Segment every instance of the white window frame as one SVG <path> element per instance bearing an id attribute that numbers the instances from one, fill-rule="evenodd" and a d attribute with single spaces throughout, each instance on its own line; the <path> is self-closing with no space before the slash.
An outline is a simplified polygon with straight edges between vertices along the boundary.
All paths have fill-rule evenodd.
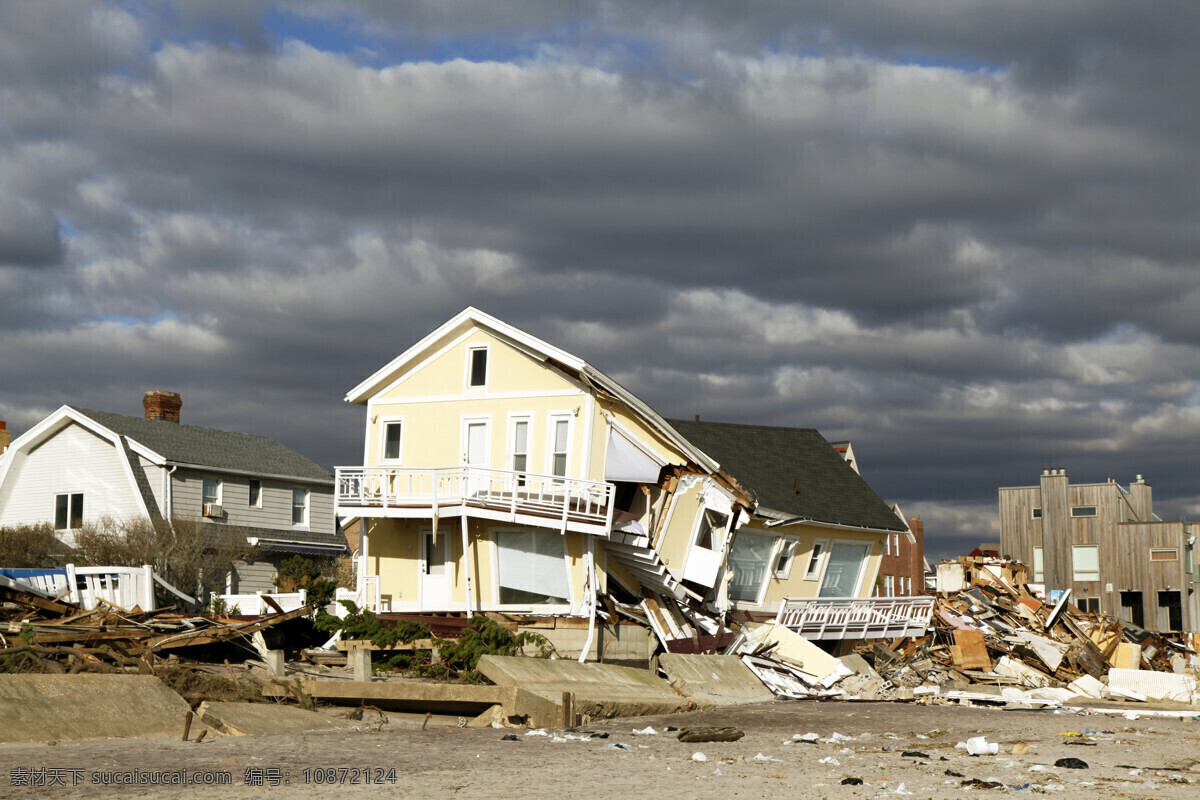
<path id="1" fill-rule="evenodd" d="M 68 531 L 81 529 L 83 525 L 83 516 L 82 511 L 79 516 L 79 527 L 73 527 L 71 523 L 73 518 L 72 512 L 73 498 L 77 496 L 80 498 L 80 504 L 86 508 L 85 492 L 79 491 L 68 491 L 66 492 L 55 492 L 54 497 L 54 507 L 53 514 L 55 530 L 66 530 Z M 59 528 L 57 522 L 57 516 L 58 498 L 65 496 L 67 499 L 67 504 L 66 517 L 64 527 Z"/>
<path id="2" fill-rule="evenodd" d="M 378 462 L 382 464 L 402 464 L 405 435 L 405 416 L 389 416 L 379 418 L 379 439 Z M 388 425 L 400 424 L 400 436 L 398 457 L 394 458 L 387 458 L 387 435 Z"/>
<path id="3" fill-rule="evenodd" d="M 497 533 L 516 532 L 525 533 L 532 529 L 537 534 L 543 529 L 514 526 L 499 526 L 489 528 L 486 535 L 489 541 L 491 552 L 492 602 L 496 609 L 502 611 L 517 611 L 528 610 L 532 612 L 544 611 L 548 613 L 562 610 L 562 604 L 547 605 L 531 605 L 501 604 L 499 597 L 500 586 L 499 569 L 500 550 Z M 563 558 L 567 579 L 568 604 L 574 609 L 576 602 L 574 576 L 571 570 L 572 562 L 571 555 L 565 539 L 563 539 Z M 562 536 L 552 529 L 548 534 Z"/>
<path id="4" fill-rule="evenodd" d="M 554 447 L 557 422 L 566 421 L 567 425 L 565 463 L 563 478 L 570 478 L 572 474 L 571 465 L 573 455 L 574 411 L 554 411 L 547 415 L 548 420 L 546 440 L 546 451 L 545 460 L 546 468 L 544 474 L 554 476 L 554 458 L 555 454 Z"/>
<path id="5" fill-rule="evenodd" d="M 1073 518 L 1094 518 L 1098 516 L 1098 506 L 1092 505 L 1088 506 L 1071 506 L 1070 515 Z M 1084 511 L 1090 509 L 1090 513 L 1075 513 L 1078 511 Z"/>
<path id="6" fill-rule="evenodd" d="M 292 498 L 290 503 L 292 523 L 292 528 L 305 528 L 309 527 L 311 504 L 311 493 L 309 489 L 301 487 L 293 487 L 292 492 Z M 296 492 L 302 492 L 304 497 L 303 508 L 303 519 L 300 523 L 295 521 L 295 512 L 298 507 L 296 504 Z"/>
<path id="7" fill-rule="evenodd" d="M 895 580 L 893 575 L 883 575 L 883 592 L 882 596 L 887 597 L 895 597 Z"/>
<path id="8" fill-rule="evenodd" d="M 1163 547 L 1161 548 L 1150 548 L 1149 559 L 1150 563 L 1164 563 L 1177 562 L 1179 558 L 1178 548 L 1173 548 Z M 1171 558 L 1155 558 L 1154 553 L 1169 553 Z"/>
<path id="9" fill-rule="evenodd" d="M 730 597 L 730 601 L 737 607 L 757 606 L 761 605 L 766 592 L 774 573 L 774 568 L 779 546 L 780 537 L 759 529 L 743 528 L 738 531 L 729 547 L 729 554 L 727 558 L 727 567 L 733 569 L 732 552 L 738 541 L 738 537 L 744 535 L 766 538 L 774 538 L 763 573 L 763 577 L 758 587 L 754 600 L 736 599 Z"/>
<path id="10" fill-rule="evenodd" d="M 247 484 L 247 503 L 249 508 L 261 509 L 262 505 L 263 483 L 261 479 L 249 478 Z M 258 484 L 258 493 L 257 502 L 252 502 L 253 494 L 252 488 L 254 484 Z"/>
<path id="11" fill-rule="evenodd" d="M 1072 545 L 1072 579 L 1075 582 L 1095 582 L 1100 580 L 1099 546 L 1095 544 L 1080 544 L 1076 545 Z M 1081 550 L 1089 550 L 1094 551 L 1096 568 L 1094 572 L 1090 571 L 1081 571 L 1079 568 L 1079 559 L 1078 555 Z M 1094 574 L 1096 577 L 1085 577 Z"/>
<path id="12" fill-rule="evenodd" d="M 781 537 L 777 546 L 772 565 L 772 575 L 777 580 L 788 580 L 796 559 L 796 554 L 799 544 L 799 539 Z M 779 568 L 780 558 L 787 556 L 787 561 L 783 567 Z"/>
<path id="13" fill-rule="evenodd" d="M 490 355 L 490 344 L 484 343 L 482 344 L 474 344 L 466 346 L 466 353 L 464 375 L 464 392 L 472 393 L 487 392 L 493 365 Z M 483 351 L 485 356 L 484 383 L 477 385 L 472 385 L 471 381 L 474 352 Z"/>
<path id="14" fill-rule="evenodd" d="M 823 576 L 825 562 L 829 553 L 830 539 L 814 539 L 808 552 L 804 580 L 809 581 L 815 581 L 819 584 Z M 819 552 L 815 552 L 818 546 L 821 548 Z"/>
<path id="15" fill-rule="evenodd" d="M 506 427 L 505 468 L 514 472 L 531 473 L 533 451 L 534 417 L 533 412 L 510 412 L 507 416 Z M 527 430 L 525 458 L 525 466 L 524 470 L 519 470 L 515 463 L 516 430 L 518 423 L 527 423 Z"/>
<path id="16" fill-rule="evenodd" d="M 895 556 L 900 556 L 900 534 L 898 533 L 892 533 L 888 536 L 890 544 L 890 555 Z"/>
<path id="17" fill-rule="evenodd" d="M 1031 566 L 1032 576 L 1032 582 L 1037 583 L 1044 583 L 1044 546 L 1034 546 L 1032 549 L 1032 562 Z"/>

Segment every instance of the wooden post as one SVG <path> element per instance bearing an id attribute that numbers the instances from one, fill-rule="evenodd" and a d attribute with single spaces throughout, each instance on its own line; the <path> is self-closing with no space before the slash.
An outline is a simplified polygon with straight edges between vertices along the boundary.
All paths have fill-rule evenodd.
<path id="1" fill-rule="evenodd" d="M 189 741 L 190 728 L 192 724 L 194 715 L 193 711 L 190 710 L 186 713 L 183 733 L 181 741 Z"/>
<path id="2" fill-rule="evenodd" d="M 562 728 L 570 728 L 575 726 L 574 697 L 573 693 L 565 690 L 562 695 Z"/>

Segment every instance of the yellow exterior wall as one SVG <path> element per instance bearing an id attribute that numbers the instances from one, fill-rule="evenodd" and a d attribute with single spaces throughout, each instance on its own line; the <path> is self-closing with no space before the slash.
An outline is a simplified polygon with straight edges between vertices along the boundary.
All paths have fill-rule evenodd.
<path id="1" fill-rule="evenodd" d="M 431 521 L 423 519 L 375 519 L 368 524 L 369 538 L 368 572 L 380 576 L 380 599 L 389 601 L 394 609 L 418 604 L 420 580 L 420 536 L 422 531 L 432 529 Z M 472 596 L 480 598 L 484 610 L 497 606 L 498 590 L 496 583 L 496 549 L 493 534 L 495 530 L 524 530 L 522 526 L 498 524 L 485 520 L 471 519 L 468 527 L 472 559 Z M 451 565 L 451 604 L 465 609 L 467 596 L 462 553 L 461 521 L 457 518 L 440 520 L 438 534 L 449 538 Z M 586 587 L 585 554 L 588 534 L 569 531 L 564 535 L 564 548 L 568 564 L 567 571 L 572 603 L 582 603 Z M 597 570 L 603 584 L 605 578 L 601 559 L 597 557 Z M 560 536 L 556 531 L 540 529 L 545 535 Z"/>
<path id="2" fill-rule="evenodd" d="M 821 572 L 816 580 L 805 580 L 805 573 L 815 541 L 827 541 L 831 543 L 836 540 L 860 542 L 871 544 L 866 570 L 859 588 L 859 596 L 870 597 L 881 561 L 883 546 L 883 534 L 845 531 L 804 525 L 787 526 L 783 529 L 765 530 L 756 525 L 749 525 L 742 529 L 773 536 L 783 536 L 799 541 L 789 575 L 786 580 L 776 579 L 772 573 L 761 605 L 778 605 L 786 597 L 816 597 L 819 593 Z"/>
<path id="3" fill-rule="evenodd" d="M 682 482 L 675 494 L 672 502 L 668 507 L 668 516 L 660 533 L 656 547 L 665 564 L 675 577 L 681 579 L 687 552 L 690 545 L 697 517 L 702 507 L 703 485 L 702 481 L 698 481 L 684 490 Z"/>
<path id="4" fill-rule="evenodd" d="M 613 419 L 648 449 L 655 453 L 662 462 L 681 465 L 687 463 L 688 459 L 683 453 L 652 430 L 622 404 L 611 400 L 601 399 L 594 403 L 593 440 L 590 474 L 603 477 L 608 440 L 608 418 Z"/>

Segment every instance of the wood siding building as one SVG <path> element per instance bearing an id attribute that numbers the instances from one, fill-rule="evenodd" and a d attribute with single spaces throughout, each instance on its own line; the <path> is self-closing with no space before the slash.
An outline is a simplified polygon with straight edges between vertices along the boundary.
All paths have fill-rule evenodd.
<path id="1" fill-rule="evenodd" d="M 1152 630 L 1196 630 L 1200 621 L 1193 554 L 1194 528 L 1181 521 L 1162 521 L 1153 514 L 1152 487 L 1140 475 L 1127 488 L 1110 479 L 1105 483 L 1070 484 L 1065 468 L 1044 469 L 1038 486 L 1000 488 L 999 496 L 1002 554 L 1030 566 L 1033 584 L 1043 584 L 1048 592 L 1071 589 L 1073 603 L 1082 610 L 1114 616 Z"/>

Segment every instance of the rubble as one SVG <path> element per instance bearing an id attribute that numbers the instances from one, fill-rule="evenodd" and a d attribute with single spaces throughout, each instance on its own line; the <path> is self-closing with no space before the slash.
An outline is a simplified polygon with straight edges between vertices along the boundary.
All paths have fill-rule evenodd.
<path id="1" fill-rule="evenodd" d="M 839 660 L 779 624 L 745 625 L 726 652 L 737 654 L 779 696 L 821 699 L 901 700 L 914 702 L 1052 708 L 1071 702 L 1122 700 L 1156 700 L 1200 704 L 1199 659 L 1188 634 L 1158 634 L 1110 617 L 1086 613 L 1072 604 L 1067 591 L 1052 606 L 1027 585 L 1025 566 L 993 558 L 965 557 L 939 565 L 939 587 L 953 589 L 938 594 L 930 627 L 924 635 L 862 642 Z"/>

